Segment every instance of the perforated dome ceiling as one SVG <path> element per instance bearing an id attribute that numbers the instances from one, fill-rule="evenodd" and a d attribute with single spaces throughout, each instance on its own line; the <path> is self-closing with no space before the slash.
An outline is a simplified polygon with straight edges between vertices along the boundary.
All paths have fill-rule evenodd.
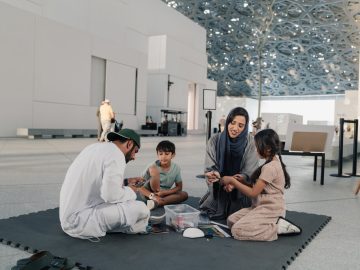
<path id="1" fill-rule="evenodd" d="M 207 29 L 208 77 L 218 82 L 218 95 L 243 96 L 258 96 L 260 87 L 264 96 L 295 95 L 338 94 L 348 90 L 358 89 L 358 59 L 360 40 L 359 30 L 360 16 L 360 1 L 278 0 L 224 0 L 218 1 L 182 0 L 162 0 L 167 4 Z M 262 76 L 262 86 L 258 85 Z M 261 64 L 261 73 L 258 71 Z"/>

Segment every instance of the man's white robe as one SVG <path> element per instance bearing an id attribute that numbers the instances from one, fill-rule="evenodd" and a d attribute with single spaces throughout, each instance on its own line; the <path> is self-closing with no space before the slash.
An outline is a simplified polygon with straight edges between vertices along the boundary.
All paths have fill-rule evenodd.
<path id="1" fill-rule="evenodd" d="M 124 154 L 115 144 L 108 142 L 106 143 L 96 143 L 88 146 L 78 155 L 69 168 L 62 186 L 60 194 L 60 220 L 62 229 L 68 234 L 73 237 L 83 238 L 100 237 L 105 235 L 107 231 L 117 231 L 129 233 L 145 232 L 149 216 L 149 211 L 144 203 L 136 200 L 136 194 L 130 187 L 124 186 L 123 182 L 126 163 Z"/>

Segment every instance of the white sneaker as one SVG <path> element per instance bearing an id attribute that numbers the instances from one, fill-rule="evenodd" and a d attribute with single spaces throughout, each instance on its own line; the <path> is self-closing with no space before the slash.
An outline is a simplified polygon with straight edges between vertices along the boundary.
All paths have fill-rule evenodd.
<path id="1" fill-rule="evenodd" d="M 157 224 L 161 223 L 165 220 L 166 214 L 164 213 L 163 215 L 157 216 L 150 216 L 149 221 L 152 224 Z"/>
<path id="2" fill-rule="evenodd" d="M 147 200 L 147 206 L 150 211 L 154 209 L 156 206 L 156 205 L 155 201 L 151 200 Z"/>
<path id="3" fill-rule="evenodd" d="M 301 233 L 301 228 L 298 227 L 287 220 L 281 217 L 278 218 L 277 225 L 278 225 L 277 234 L 282 235 L 297 235 Z"/>

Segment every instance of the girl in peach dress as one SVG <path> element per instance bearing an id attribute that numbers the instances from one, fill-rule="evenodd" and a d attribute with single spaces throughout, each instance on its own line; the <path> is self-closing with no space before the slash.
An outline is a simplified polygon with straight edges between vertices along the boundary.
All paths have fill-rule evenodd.
<path id="1" fill-rule="evenodd" d="M 252 206 L 248 208 L 244 208 L 234 213 L 228 217 L 227 222 L 232 234 L 235 239 L 242 240 L 271 241 L 276 240 L 279 234 L 297 234 L 301 233 L 301 229 L 285 219 L 286 207 L 285 209 L 284 189 L 290 187 L 290 177 L 286 170 L 286 165 L 282 162 L 279 137 L 275 131 L 271 129 L 265 129 L 258 132 L 254 138 L 257 151 L 260 157 L 265 159 L 265 163 L 256 170 L 251 177 L 255 184 L 250 185 L 245 182 L 238 179 L 237 176 L 223 176 L 220 181 L 225 185 L 230 185 L 252 199 Z"/>

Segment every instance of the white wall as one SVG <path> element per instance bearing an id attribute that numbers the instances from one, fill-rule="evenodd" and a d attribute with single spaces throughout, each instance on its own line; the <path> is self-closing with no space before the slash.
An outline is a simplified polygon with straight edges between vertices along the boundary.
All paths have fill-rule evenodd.
<path id="1" fill-rule="evenodd" d="M 117 67 L 127 67 L 138 72 L 136 103 L 126 107 L 120 102 L 113 103 L 117 118 L 124 121 L 126 127 L 137 129 L 145 122 L 145 116 L 151 113 L 152 106 L 164 106 L 164 100 L 154 98 L 157 91 L 167 89 L 167 77 L 169 73 L 176 82 L 169 97 L 170 105 L 187 110 L 188 83 L 196 83 L 204 87 L 215 84 L 206 78 L 207 61 L 206 54 L 206 33 L 204 29 L 158 0 L 108 0 L 104 1 L 90 0 L 13 0 L 0 0 L 0 26 L 0 38 L 1 42 L 0 51 L 1 96 L 0 117 L 1 123 L 0 136 L 14 136 L 17 128 L 23 127 L 34 128 L 96 128 L 95 106 L 91 106 L 90 89 L 91 77 L 91 56 L 107 59 L 108 63 L 116 63 Z M 117 75 L 124 68 L 114 68 L 106 74 L 106 97 L 119 102 L 124 95 L 129 95 L 132 87 L 124 85 Z M 154 64 L 156 43 L 156 37 L 162 37 L 157 41 L 165 45 L 162 51 L 158 51 L 163 57 L 161 62 Z M 150 72 L 148 81 L 149 69 L 154 65 L 159 65 Z M 16 108 L 14 109 L 11 100 L 16 100 Z M 136 108 L 136 115 L 131 112 Z M 148 98 L 149 92 L 152 97 Z"/>
<path id="2" fill-rule="evenodd" d="M 91 37 L 87 34 L 72 28 L 68 27 L 45 18 L 35 16 L 35 77 L 34 94 L 33 99 L 39 102 L 49 102 L 63 104 L 84 105 L 88 105 L 90 98 L 89 93 L 90 85 Z"/>
<path id="3" fill-rule="evenodd" d="M 202 92 L 204 88 L 208 88 L 217 89 L 217 84 L 207 79 L 206 31 L 203 28 L 191 26 L 191 21 L 187 18 L 173 10 L 172 10 L 168 19 L 174 23 L 174 28 L 167 25 L 157 25 L 167 35 L 157 35 L 149 38 L 149 47 L 148 70 L 149 68 L 147 94 L 148 98 L 147 107 L 147 114 L 152 116 L 153 121 L 160 123 L 161 117 L 160 113 L 161 109 L 172 109 L 187 112 L 189 106 L 188 101 L 189 85 L 197 85 L 195 92 L 197 98 L 195 108 L 187 113 L 195 113 L 195 120 L 191 127 L 195 130 L 204 132 L 205 130 L 202 106 Z M 168 77 L 173 83 L 168 91 Z M 154 17 L 155 24 L 159 21 Z M 188 27 L 189 31 L 183 31 Z M 164 10 L 163 14 L 168 14 Z"/>
<path id="4" fill-rule="evenodd" d="M 0 101 L 0 136 L 13 136 L 17 127 L 32 125 L 32 115 L 33 105 L 32 101 L 34 80 L 34 47 L 35 39 L 34 35 L 35 29 L 35 18 L 31 13 L 20 11 L 15 11 L 12 7 L 0 3 L 0 89 L 1 96 Z"/>
<path id="5" fill-rule="evenodd" d="M 149 37 L 149 53 L 150 51 L 148 58 L 148 70 L 154 71 L 158 70 L 159 71 L 166 68 L 166 35 L 162 35 L 158 36 L 153 36 Z"/>
<path id="6" fill-rule="evenodd" d="M 167 94 L 167 90 L 168 74 L 160 73 L 148 74 L 147 89 L 148 89 L 147 96 L 147 102 L 146 107 L 147 115 L 151 116 L 154 122 L 159 123 L 161 122 L 160 110 L 166 108 L 167 100 L 168 99 Z M 151 91 L 148 90 L 151 89 Z"/>
<path id="7" fill-rule="evenodd" d="M 111 99 L 111 103 L 114 108 L 115 113 L 119 114 L 128 115 L 136 115 L 136 95 L 137 91 L 136 86 L 136 67 L 127 66 L 113 61 L 107 61 L 106 70 L 106 81 L 105 98 L 117 96 L 118 92 L 126 93 L 126 95 L 122 95 L 116 99 Z"/>
<path id="8" fill-rule="evenodd" d="M 261 106 L 261 113 L 290 113 L 304 116 L 303 117 L 303 124 L 305 124 L 309 121 L 326 121 L 332 125 L 334 124 L 335 104 L 335 100 L 343 98 L 341 95 L 336 95 L 332 96 L 304 96 L 271 98 L 267 99 L 263 99 Z"/>
<path id="9" fill-rule="evenodd" d="M 339 120 L 340 118 L 344 118 L 346 120 L 352 120 L 358 118 L 358 91 L 354 90 L 347 90 L 349 91 L 345 91 L 345 95 L 343 99 L 336 100 L 335 113 L 334 112 L 335 122 L 336 126 L 337 125 L 339 124 Z"/>
<path id="10" fill-rule="evenodd" d="M 14 7 L 16 7 L 26 11 L 40 15 L 42 14 L 42 3 L 40 3 L 44 0 L 0 0 L 3 2 Z"/>
<path id="11" fill-rule="evenodd" d="M 262 123 L 262 128 L 270 128 L 275 130 L 279 136 L 281 140 L 285 140 L 286 137 L 288 133 L 288 129 L 290 125 L 302 125 L 303 123 L 303 116 L 290 113 L 261 113 Z"/>
<path id="12" fill-rule="evenodd" d="M 268 97 L 262 99 L 261 108 L 261 113 L 289 113 L 303 116 L 303 124 L 305 124 L 309 121 L 323 121 L 331 125 L 337 124 L 337 120 L 335 116 L 336 104 L 344 103 L 344 95 L 330 95 L 328 96 L 298 96 Z M 237 106 L 242 106 L 248 110 L 251 121 L 255 120 L 257 117 L 258 100 L 246 98 L 232 97 L 218 97 L 217 102 L 218 102 L 215 120 L 216 124 L 223 114 L 226 116 L 231 109 Z M 338 113 L 340 113 L 341 109 L 337 109 Z M 353 110 L 348 107 L 347 110 Z"/>

